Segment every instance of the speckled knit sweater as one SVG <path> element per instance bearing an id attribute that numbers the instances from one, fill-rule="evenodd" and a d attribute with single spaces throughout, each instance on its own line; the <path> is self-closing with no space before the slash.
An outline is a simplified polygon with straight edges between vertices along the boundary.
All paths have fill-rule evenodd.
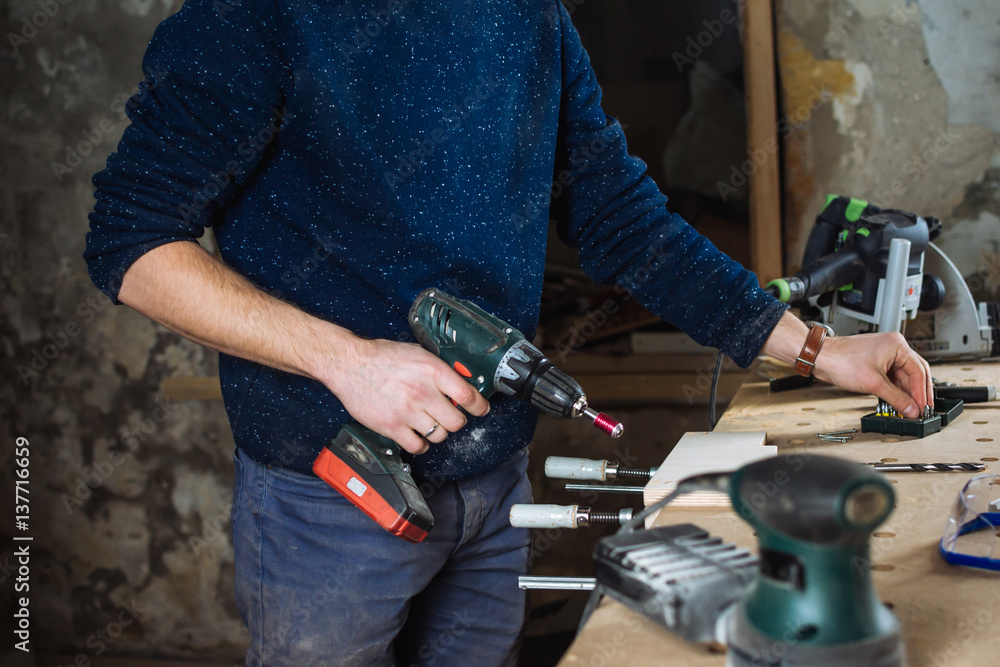
<path id="1" fill-rule="evenodd" d="M 128 106 L 131 123 L 104 170 L 95 176 L 96 200 L 85 254 L 94 283 L 116 302 L 121 276 L 139 256 L 162 243 L 196 240 L 211 225 L 224 261 L 262 289 L 365 337 L 412 340 L 405 317 L 415 295 L 434 285 L 496 313 L 532 338 L 537 328 L 547 229 L 551 217 L 565 242 L 579 248 L 581 265 L 597 282 L 626 287 L 646 306 L 705 345 L 718 346 L 742 365 L 749 365 L 785 308 L 760 290 L 753 275 L 722 254 L 668 208 L 642 162 L 628 155 L 621 126 L 601 110 L 601 93 L 578 36 L 559 0 L 352 0 L 189 0 L 157 29 L 144 59 L 145 82 Z M 338 399 L 318 382 L 222 354 L 220 368 L 225 404 L 237 445 L 252 459 L 310 473 L 312 460 L 349 417 Z M 443 480 L 467 478 L 490 470 L 530 441 L 535 421 L 532 407 L 495 397 L 491 412 L 413 461 L 416 477 Z"/>

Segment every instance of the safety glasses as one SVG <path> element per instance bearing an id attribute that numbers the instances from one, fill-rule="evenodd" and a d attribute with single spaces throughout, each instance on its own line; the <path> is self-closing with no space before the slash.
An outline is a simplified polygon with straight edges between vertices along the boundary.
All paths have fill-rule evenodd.
<path id="1" fill-rule="evenodd" d="M 942 557 L 950 564 L 994 570 L 1000 570 L 1000 474 L 985 474 L 972 477 L 960 491 L 939 546 Z"/>

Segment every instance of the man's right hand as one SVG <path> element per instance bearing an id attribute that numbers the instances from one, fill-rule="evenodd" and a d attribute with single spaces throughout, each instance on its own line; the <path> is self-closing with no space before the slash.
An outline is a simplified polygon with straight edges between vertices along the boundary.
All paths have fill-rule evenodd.
<path id="1" fill-rule="evenodd" d="M 467 417 L 451 403 L 451 398 L 471 415 L 482 416 L 490 410 L 487 400 L 444 362 L 418 345 L 382 340 L 363 340 L 344 328 L 317 318 L 265 293 L 192 242 L 175 242 L 154 248 L 137 259 L 125 273 L 118 299 L 181 335 L 225 353 L 321 381 L 339 398 L 353 418 L 415 454 L 427 451 L 428 441 L 437 443 L 464 425 Z"/>
<path id="2" fill-rule="evenodd" d="M 489 411 L 489 404 L 483 396 L 443 361 L 417 344 L 380 340 L 356 339 L 347 351 L 339 351 L 336 364 L 322 361 L 313 372 L 340 400 L 348 411 L 357 421 L 394 441 L 407 451 L 417 455 L 428 450 L 428 442 L 439 443 L 466 424 L 467 418 L 452 401 L 473 416 L 485 416 Z"/>

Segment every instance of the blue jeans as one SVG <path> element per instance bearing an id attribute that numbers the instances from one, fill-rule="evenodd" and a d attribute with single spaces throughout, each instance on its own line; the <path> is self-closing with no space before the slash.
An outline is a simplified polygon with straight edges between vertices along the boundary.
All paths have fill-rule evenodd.
<path id="1" fill-rule="evenodd" d="M 245 661 L 248 666 L 390 666 L 511 665 L 515 663 L 526 602 L 516 577 L 526 572 L 530 538 L 527 530 L 510 528 L 508 514 L 511 504 L 531 502 L 530 486 L 526 476 L 527 451 L 523 449 L 494 471 L 477 478 L 439 485 L 426 495 L 436 525 L 421 544 L 410 544 L 388 533 L 320 479 L 277 467 L 269 468 L 237 452 L 232 523 L 235 552 L 235 582 L 237 605 L 253 639 Z"/>

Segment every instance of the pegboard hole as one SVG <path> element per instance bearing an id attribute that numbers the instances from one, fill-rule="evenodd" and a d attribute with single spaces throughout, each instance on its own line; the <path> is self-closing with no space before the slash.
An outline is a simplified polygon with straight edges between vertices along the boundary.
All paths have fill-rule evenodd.
<path id="1" fill-rule="evenodd" d="M 985 438 L 977 438 L 976 441 L 979 442 L 992 442 L 994 438 L 989 438 L 983 437 Z"/>
<path id="2" fill-rule="evenodd" d="M 886 463 L 893 463 L 898 461 L 898 458 L 886 457 L 881 459 L 881 462 Z"/>
<path id="3" fill-rule="evenodd" d="M 708 643 L 706 647 L 709 653 L 719 655 L 724 655 L 727 651 L 727 646 L 717 641 L 713 641 Z"/>
<path id="4" fill-rule="evenodd" d="M 974 421 L 973 424 L 980 425 L 988 424 L 990 422 L 986 421 Z"/>
<path id="5" fill-rule="evenodd" d="M 813 407 L 805 407 L 801 409 L 804 411 L 813 411 L 817 408 Z"/>
<path id="6" fill-rule="evenodd" d="M 877 531 L 872 534 L 875 537 L 884 538 L 888 538 L 895 537 L 895 533 L 887 531 Z"/>
<path id="7" fill-rule="evenodd" d="M 985 462 L 995 462 L 999 460 L 998 458 L 994 457 L 983 457 L 979 460 Z"/>
<path id="8" fill-rule="evenodd" d="M 812 423 L 805 422 L 801 422 L 796 424 L 798 426 L 810 426 L 811 424 Z"/>
<path id="9" fill-rule="evenodd" d="M 874 564 L 870 567 L 872 571 L 891 571 L 895 569 L 895 566 L 890 564 Z"/>

